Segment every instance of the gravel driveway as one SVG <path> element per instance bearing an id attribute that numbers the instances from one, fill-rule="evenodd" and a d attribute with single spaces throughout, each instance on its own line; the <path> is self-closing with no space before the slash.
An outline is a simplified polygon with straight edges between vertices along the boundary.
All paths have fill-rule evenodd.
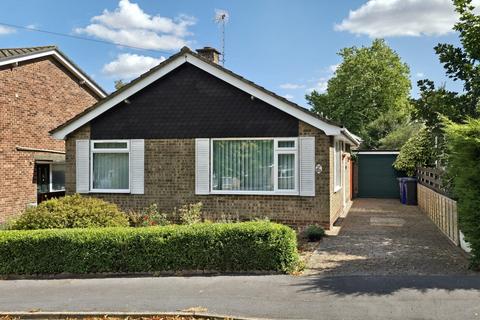
<path id="1" fill-rule="evenodd" d="M 372 199 L 356 199 L 348 215 L 338 236 L 326 237 L 309 260 L 305 274 L 340 275 L 429 275 L 452 274 L 473 274 L 468 269 L 468 257 L 462 250 L 451 243 L 423 213 L 415 206 L 409 206 L 401 205 L 398 200 Z"/>

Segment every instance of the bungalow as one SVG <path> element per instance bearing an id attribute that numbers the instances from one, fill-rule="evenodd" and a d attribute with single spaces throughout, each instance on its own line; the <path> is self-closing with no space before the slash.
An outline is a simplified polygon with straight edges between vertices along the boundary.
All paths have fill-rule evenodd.
<path id="1" fill-rule="evenodd" d="M 214 219 L 224 215 L 242 219 L 267 217 L 273 220 L 293 225 L 321 224 L 328 228 L 349 208 L 352 193 L 350 149 L 358 146 L 361 140 L 346 129 L 323 118 L 241 77 L 218 64 L 219 51 L 208 47 L 193 52 L 185 46 L 181 51 L 52 131 L 53 138 L 66 140 L 66 194 L 78 193 L 94 196 L 116 203 L 125 210 L 138 210 L 155 202 L 161 210 L 169 211 L 186 203 L 203 202 L 205 216 Z"/>

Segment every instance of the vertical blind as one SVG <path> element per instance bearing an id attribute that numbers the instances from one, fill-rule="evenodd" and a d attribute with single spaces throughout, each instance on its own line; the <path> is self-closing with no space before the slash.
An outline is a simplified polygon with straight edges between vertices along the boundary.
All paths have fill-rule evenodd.
<path id="1" fill-rule="evenodd" d="M 129 153 L 93 153 L 93 189 L 111 189 L 124 190 L 129 188 Z"/>
<path id="2" fill-rule="evenodd" d="M 274 191 L 273 173 L 274 165 L 274 155 L 273 140 L 214 140 L 213 145 L 212 184 L 213 190 L 257 191 Z"/>

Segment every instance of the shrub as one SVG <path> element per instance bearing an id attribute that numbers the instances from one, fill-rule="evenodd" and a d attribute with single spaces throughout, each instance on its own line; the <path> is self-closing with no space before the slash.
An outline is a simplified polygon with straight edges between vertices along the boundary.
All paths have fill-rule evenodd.
<path id="1" fill-rule="evenodd" d="M 134 211 L 129 212 L 128 215 L 130 226 L 135 227 L 143 227 L 160 225 L 161 226 L 170 224 L 167 218 L 167 214 L 159 211 L 157 204 L 153 203 L 138 213 Z"/>
<path id="2" fill-rule="evenodd" d="M 446 126 L 447 142 L 447 175 L 452 178 L 454 195 L 457 200 L 457 207 L 460 227 L 465 236 L 465 240 L 469 242 L 472 250 L 471 263 L 474 268 L 480 268 L 480 170 L 479 161 L 480 153 L 480 119 L 470 119 L 464 124 L 456 124 L 450 123 Z"/>
<path id="3" fill-rule="evenodd" d="M 203 203 L 199 202 L 198 203 L 185 205 L 178 209 L 178 213 L 182 224 L 187 224 L 187 225 L 201 222 L 202 215 L 201 214 L 202 204 Z"/>
<path id="4" fill-rule="evenodd" d="M 173 225 L 142 228 L 112 228 L 66 229 L 8 231 L 0 232 L 0 274 L 36 274 L 118 272 L 150 272 L 192 270 L 231 271 L 277 271 L 286 272 L 293 271 L 298 262 L 295 232 L 290 228 L 280 224 L 261 222 L 245 222 L 228 224 L 216 223 L 185 225 Z"/>
<path id="5" fill-rule="evenodd" d="M 102 200 L 90 197 L 85 197 L 75 194 L 75 195 L 44 201 L 36 207 L 29 208 L 25 211 L 15 220 L 8 224 L 10 229 L 38 229 L 61 228 L 78 228 L 101 227 L 107 227 L 128 226 L 128 220 L 126 215 L 120 211 L 116 205 Z"/>
<path id="6" fill-rule="evenodd" d="M 305 235 L 308 240 L 309 241 L 313 242 L 321 240 L 325 234 L 325 232 L 323 228 L 319 226 L 315 225 L 309 225 L 305 230 Z"/>

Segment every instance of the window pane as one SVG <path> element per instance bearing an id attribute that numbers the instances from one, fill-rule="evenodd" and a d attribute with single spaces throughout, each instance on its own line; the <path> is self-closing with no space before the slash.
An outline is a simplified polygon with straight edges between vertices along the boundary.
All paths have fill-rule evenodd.
<path id="1" fill-rule="evenodd" d="M 213 141 L 213 190 L 257 191 L 274 191 L 273 176 L 273 166 L 274 162 L 273 153 L 273 140 L 225 140 L 223 141 Z"/>
<path id="2" fill-rule="evenodd" d="M 278 148 L 294 148 L 295 146 L 295 141 L 278 141 Z"/>
<path id="3" fill-rule="evenodd" d="M 128 153 L 93 153 L 93 189 L 129 189 L 129 157 Z"/>
<path id="4" fill-rule="evenodd" d="M 127 142 L 94 142 L 94 148 L 99 149 L 126 149 L 127 147 Z"/>
<path id="5" fill-rule="evenodd" d="M 51 165 L 52 175 L 52 191 L 61 191 L 65 190 L 65 164 L 53 164 Z"/>
<path id="6" fill-rule="evenodd" d="M 283 190 L 295 190 L 295 154 L 278 154 L 278 189 Z"/>
<path id="7" fill-rule="evenodd" d="M 341 153 L 341 142 L 336 142 L 335 145 L 335 183 L 336 187 L 340 187 L 341 185 L 341 168 L 342 164 Z"/>

